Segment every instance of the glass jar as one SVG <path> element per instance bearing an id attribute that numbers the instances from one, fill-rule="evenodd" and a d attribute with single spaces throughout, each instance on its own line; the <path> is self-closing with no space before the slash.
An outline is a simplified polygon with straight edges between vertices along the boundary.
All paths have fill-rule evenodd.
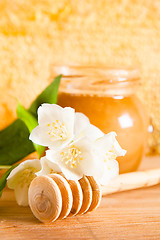
<path id="1" fill-rule="evenodd" d="M 138 168 L 144 152 L 146 133 L 146 123 L 142 105 L 139 100 L 135 95 L 136 90 L 139 83 L 139 72 L 135 69 L 119 69 L 99 67 L 78 67 L 56 66 L 54 69 L 54 75 L 63 74 L 58 99 L 58 104 L 63 107 L 69 106 L 75 108 L 76 111 L 84 113 L 90 120 L 90 122 L 98 127 L 105 133 L 112 131 L 117 132 L 117 139 L 123 149 L 127 150 L 126 156 L 117 158 L 120 168 L 120 173 L 134 171 Z"/>

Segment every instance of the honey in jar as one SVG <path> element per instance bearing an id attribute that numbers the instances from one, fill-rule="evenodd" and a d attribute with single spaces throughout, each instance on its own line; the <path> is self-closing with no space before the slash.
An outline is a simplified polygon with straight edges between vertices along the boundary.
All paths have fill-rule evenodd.
<path id="1" fill-rule="evenodd" d="M 143 107 L 135 94 L 139 81 L 139 72 L 135 69 L 123 69 L 88 67 L 55 67 L 54 70 L 55 74 L 62 74 L 63 76 L 60 87 L 58 99 L 58 104 L 63 107 L 69 106 L 74 108 L 78 112 L 82 112 L 89 118 L 91 123 L 98 127 L 105 133 L 112 131 L 117 132 L 117 139 L 123 149 L 127 150 L 125 157 L 118 157 L 117 159 L 119 163 L 120 173 L 135 171 L 138 167 L 143 156 L 145 144 L 146 132 L 145 116 L 143 111 Z"/>

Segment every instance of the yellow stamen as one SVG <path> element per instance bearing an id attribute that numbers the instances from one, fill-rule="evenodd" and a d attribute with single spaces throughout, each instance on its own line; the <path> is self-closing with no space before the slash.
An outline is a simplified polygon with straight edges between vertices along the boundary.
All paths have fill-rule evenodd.
<path id="1" fill-rule="evenodd" d="M 104 163 L 105 162 L 112 160 L 115 160 L 117 156 L 114 149 L 114 145 L 113 145 L 111 150 L 110 150 L 106 153 L 107 159 L 104 159 Z"/>
<path id="2" fill-rule="evenodd" d="M 50 174 L 55 173 L 55 170 L 54 172 L 52 168 L 50 171 Z"/>
<path id="3" fill-rule="evenodd" d="M 55 121 L 51 123 L 53 124 L 48 123 L 50 124 L 47 124 L 47 127 L 50 129 L 46 132 L 51 136 L 51 140 L 54 141 L 55 139 L 58 140 L 66 140 L 68 137 L 68 133 L 66 128 L 64 124 L 65 123 L 62 123 L 58 120 Z"/>
<path id="4" fill-rule="evenodd" d="M 80 161 L 84 160 L 83 159 L 81 151 L 74 145 L 72 147 L 68 148 L 64 151 L 59 154 L 62 156 L 61 161 L 63 162 L 71 168 L 75 168 L 80 165 Z"/>
<path id="5" fill-rule="evenodd" d="M 27 184 L 28 188 L 32 180 L 37 176 L 35 174 L 37 171 L 38 170 L 32 167 L 30 167 L 26 169 L 21 172 L 19 177 L 18 179 L 18 183 L 22 186 L 20 187 L 24 187 L 25 184 L 26 186 Z"/>

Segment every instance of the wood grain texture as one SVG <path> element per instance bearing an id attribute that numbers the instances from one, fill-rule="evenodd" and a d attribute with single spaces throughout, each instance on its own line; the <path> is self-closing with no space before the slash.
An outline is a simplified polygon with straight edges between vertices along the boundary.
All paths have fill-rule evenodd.
<path id="1" fill-rule="evenodd" d="M 31 239 L 43 239 L 47 240 L 54 239 L 104 239 L 121 240 L 128 239 L 139 240 L 148 239 L 146 240 L 160 239 L 160 187 L 158 184 L 157 186 L 114 194 L 103 197 L 99 208 L 90 213 L 67 218 L 63 220 L 58 220 L 54 223 L 46 224 L 40 223 L 32 214 L 29 208 L 19 207 L 14 200 L 12 193 L 7 190 L 0 201 L 0 240 Z M 141 169 L 152 167 L 160 167 L 160 157 L 148 157 L 142 162 Z"/>

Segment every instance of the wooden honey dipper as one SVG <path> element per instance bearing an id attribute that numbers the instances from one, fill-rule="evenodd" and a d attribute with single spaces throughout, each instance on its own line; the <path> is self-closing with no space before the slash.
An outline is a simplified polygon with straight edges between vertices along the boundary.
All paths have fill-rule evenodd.
<path id="1" fill-rule="evenodd" d="M 110 182 L 108 185 L 102 187 L 97 183 L 93 177 L 89 176 L 85 176 L 78 181 L 68 180 L 61 174 L 51 174 L 47 176 L 39 176 L 34 179 L 31 183 L 28 194 L 29 200 L 29 204 L 32 211 L 36 218 L 43 222 L 52 222 L 57 219 L 61 219 L 78 214 L 81 214 L 92 211 L 97 208 L 100 202 L 102 195 L 106 195 L 112 193 L 144 187 L 156 185 L 156 184 L 160 183 L 160 168 L 157 169 L 121 174 Z"/>

